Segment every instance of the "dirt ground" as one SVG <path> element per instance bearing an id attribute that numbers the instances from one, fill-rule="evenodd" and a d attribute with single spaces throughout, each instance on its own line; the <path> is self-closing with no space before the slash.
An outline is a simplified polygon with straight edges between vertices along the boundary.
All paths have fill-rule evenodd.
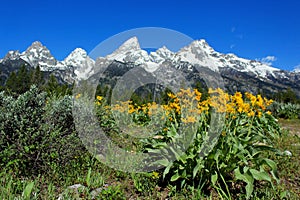
<path id="1" fill-rule="evenodd" d="M 286 120 L 280 119 L 279 122 L 282 128 L 290 131 L 291 134 L 295 134 L 299 136 L 300 136 L 300 119 Z"/>

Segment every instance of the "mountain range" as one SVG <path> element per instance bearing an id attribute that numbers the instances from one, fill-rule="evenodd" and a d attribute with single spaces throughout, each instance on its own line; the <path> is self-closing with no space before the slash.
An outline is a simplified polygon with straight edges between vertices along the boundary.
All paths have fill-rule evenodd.
<path id="1" fill-rule="evenodd" d="M 223 80 L 226 88 L 229 92 L 240 91 L 249 91 L 253 93 L 263 92 L 269 94 L 291 88 L 300 98 L 300 71 L 287 71 L 276 68 L 255 60 L 250 60 L 239 57 L 233 54 L 226 54 L 215 51 L 205 40 L 196 40 L 187 46 L 182 48 L 177 52 L 173 52 L 164 46 L 153 52 L 149 53 L 141 48 L 137 38 L 133 37 L 125 42 L 111 54 L 104 57 L 100 57 L 95 60 L 89 57 L 86 51 L 78 47 L 73 51 L 62 61 L 58 61 L 47 48 L 37 41 L 35 42 L 23 52 L 15 51 L 9 51 L 4 58 L 0 59 L 0 77 L 4 81 L 11 72 L 17 70 L 23 65 L 33 68 L 39 65 L 42 71 L 48 74 L 54 74 L 61 82 L 72 83 L 75 81 L 83 80 L 96 74 L 98 68 L 105 62 L 108 66 L 105 72 L 101 71 L 100 83 L 113 81 L 117 80 L 130 70 L 136 67 L 142 68 L 146 73 L 153 74 L 163 74 L 166 78 L 168 82 L 176 82 L 176 74 L 168 74 L 168 69 L 161 67 L 167 63 L 169 67 L 180 71 L 191 84 L 199 81 L 205 84 L 203 77 L 199 73 L 199 69 L 205 70 L 211 73 L 213 78 L 214 74 L 219 74 Z"/>

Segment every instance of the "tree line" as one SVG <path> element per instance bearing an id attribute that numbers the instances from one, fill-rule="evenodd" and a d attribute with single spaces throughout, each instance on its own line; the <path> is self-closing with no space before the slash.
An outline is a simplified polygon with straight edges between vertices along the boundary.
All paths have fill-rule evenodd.
<path id="1" fill-rule="evenodd" d="M 9 94 L 13 96 L 18 96 L 24 93 L 29 90 L 31 85 L 35 85 L 42 91 L 43 91 L 47 92 L 49 96 L 54 94 L 58 95 L 62 95 L 71 94 L 72 92 L 72 85 L 64 84 L 60 84 L 57 79 L 52 73 L 48 76 L 43 72 L 41 71 L 40 66 L 35 67 L 37 68 L 31 69 L 27 69 L 26 65 L 22 65 L 19 69 L 20 70 L 11 72 L 2 86 L 0 86 L 0 91 L 4 91 Z"/>
<path id="2" fill-rule="evenodd" d="M 38 66 L 35 68 L 27 68 L 26 65 L 22 65 L 18 71 L 12 71 L 6 80 L 3 84 L 4 85 L 0 85 L 0 91 L 4 91 L 10 95 L 17 96 L 24 93 L 29 90 L 31 85 L 35 85 L 42 91 L 47 92 L 49 96 L 52 95 L 61 95 L 72 94 L 73 86 L 72 84 L 63 83 L 59 83 L 58 79 L 52 74 L 48 75 L 41 71 L 40 66 Z M 267 96 L 272 99 L 278 102 L 285 103 L 291 103 L 295 104 L 300 103 L 300 100 L 292 89 L 288 88 L 287 90 L 281 91 L 270 95 L 262 94 L 263 96 Z M 143 93 L 136 92 L 132 94 L 131 98 L 134 102 L 143 103 L 155 101 L 155 96 L 153 92 L 149 91 L 148 87 L 148 93 L 146 88 Z M 96 95 L 105 96 L 109 103 L 111 97 L 112 87 L 106 84 L 99 84 L 96 90 Z M 194 86 L 196 88 L 203 94 L 203 98 L 206 98 L 208 95 L 207 88 L 203 86 L 200 82 L 196 82 Z M 160 92 L 156 96 L 160 98 L 160 103 L 168 101 L 168 97 L 167 93 L 172 92 L 167 89 Z"/>

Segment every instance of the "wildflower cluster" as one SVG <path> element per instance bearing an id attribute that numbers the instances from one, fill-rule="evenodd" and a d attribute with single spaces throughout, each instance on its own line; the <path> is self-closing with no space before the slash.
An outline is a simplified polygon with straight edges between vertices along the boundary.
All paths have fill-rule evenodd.
<path id="1" fill-rule="evenodd" d="M 180 118 L 183 123 L 192 123 L 196 122 L 199 115 L 204 114 L 208 114 L 210 110 L 214 109 L 217 113 L 226 113 L 227 118 L 230 117 L 234 119 L 241 115 L 245 115 L 248 117 L 252 117 L 256 116 L 261 117 L 263 113 L 272 114 L 265 109 L 274 101 L 261 97 L 261 95 L 254 95 L 247 92 L 244 96 L 241 92 L 237 92 L 233 95 L 228 94 L 223 90 L 219 88 L 215 89 L 209 89 L 209 97 L 205 99 L 202 99 L 202 93 L 195 89 L 180 89 L 180 91 L 175 94 L 171 92 L 167 94 L 170 100 L 166 105 L 160 105 L 155 102 L 139 105 L 136 104 L 131 101 L 119 102 L 111 107 L 111 110 L 116 112 L 123 113 L 135 116 L 135 119 L 144 120 L 143 122 L 149 121 L 151 119 L 156 116 L 160 116 L 160 120 L 168 119 L 170 121 L 179 120 Z M 99 106 L 103 104 L 103 97 L 97 95 L 95 104 Z"/>
<path id="2" fill-rule="evenodd" d="M 207 98 L 202 97 L 206 95 L 204 95 L 196 89 L 181 89 L 176 93 L 167 93 L 169 100 L 166 104 L 161 105 L 154 102 L 138 105 L 131 101 L 121 102 L 111 106 L 104 106 L 102 97 L 97 97 L 96 104 L 100 108 L 104 108 L 111 111 L 114 115 L 113 120 L 120 128 L 119 133 L 129 132 L 127 134 L 136 138 L 142 138 L 130 143 L 129 146 L 138 146 L 135 150 L 145 153 L 151 152 L 152 158 L 156 156 L 160 159 L 158 163 L 165 168 L 162 174 L 162 178 L 167 178 L 171 182 L 182 187 L 188 184 L 193 184 L 197 182 L 215 187 L 220 183 L 226 184 L 235 180 L 241 180 L 251 187 L 246 188 L 246 197 L 250 197 L 255 180 L 262 180 L 271 182 L 278 179 L 276 172 L 276 164 L 271 160 L 265 157 L 269 151 L 276 151 L 272 146 L 271 138 L 276 138 L 280 133 L 280 128 L 275 119 L 267 109 L 273 102 L 259 95 L 237 92 L 232 95 L 219 88 L 215 89 L 209 89 Z M 212 117 L 216 116 L 211 113 L 219 113 L 224 121 L 219 122 L 223 124 L 219 134 L 207 155 L 205 159 L 199 157 L 203 145 L 209 139 Z M 168 160 L 168 155 L 161 157 L 162 153 L 169 153 L 168 149 L 175 155 L 176 160 Z M 107 124 L 104 119 L 107 115 L 104 111 L 100 118 L 103 124 Z M 158 172 L 153 172 L 152 177 L 155 178 L 159 177 Z M 145 137 L 139 137 L 142 133 L 140 132 L 146 132 Z M 186 148 L 183 155 L 181 148 Z M 189 140 L 191 143 L 182 140 L 185 139 Z M 177 150 L 172 147 L 179 147 Z M 224 181 L 225 176 L 228 181 Z M 126 140 L 122 140 L 122 145 L 125 141 Z M 118 137 L 122 137 L 121 133 Z"/>

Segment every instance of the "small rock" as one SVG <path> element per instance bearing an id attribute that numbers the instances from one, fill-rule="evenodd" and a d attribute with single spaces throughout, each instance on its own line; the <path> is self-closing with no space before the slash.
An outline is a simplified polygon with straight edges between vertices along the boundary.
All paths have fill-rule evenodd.
<path id="1" fill-rule="evenodd" d="M 291 156 L 292 156 L 292 153 L 290 151 L 286 150 L 285 152 L 284 150 L 284 155 Z"/>

